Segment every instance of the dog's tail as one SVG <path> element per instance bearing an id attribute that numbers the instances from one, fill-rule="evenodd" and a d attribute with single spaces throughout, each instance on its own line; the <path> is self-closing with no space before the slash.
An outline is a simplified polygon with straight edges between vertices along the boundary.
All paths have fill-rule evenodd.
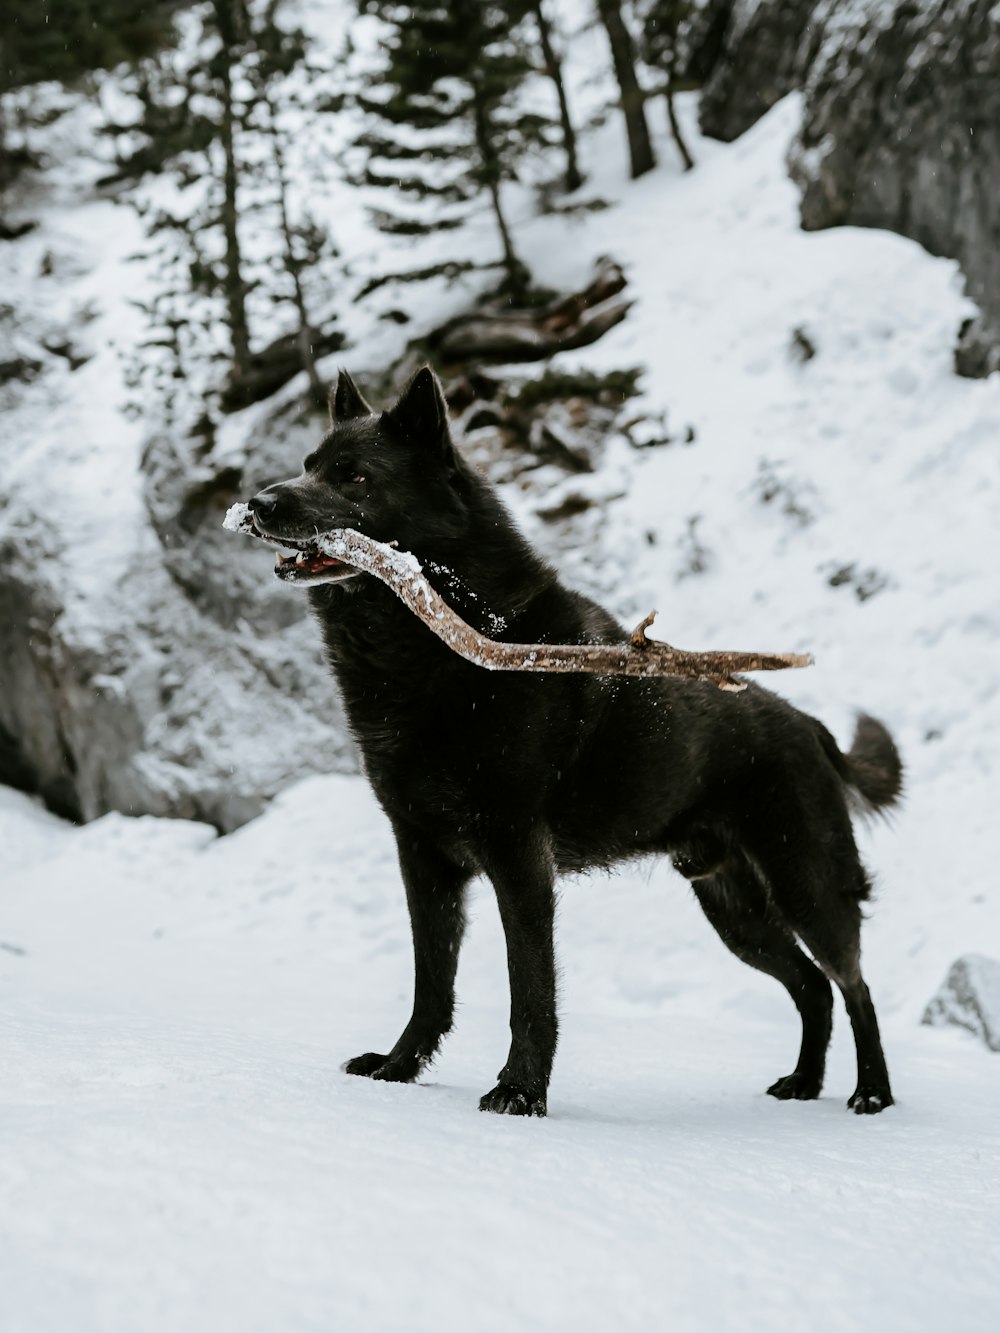
<path id="1" fill-rule="evenodd" d="M 828 757 L 844 783 L 848 786 L 861 812 L 868 814 L 884 813 L 898 802 L 903 788 L 903 766 L 898 750 L 887 728 L 875 718 L 862 713 L 858 715 L 853 742 L 847 755 L 841 752 L 831 734 L 822 727 L 821 740 Z"/>

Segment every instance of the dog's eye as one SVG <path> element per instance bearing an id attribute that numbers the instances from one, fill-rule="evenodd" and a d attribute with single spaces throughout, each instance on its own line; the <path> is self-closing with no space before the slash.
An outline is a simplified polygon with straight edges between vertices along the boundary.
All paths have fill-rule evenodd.
<path id="1" fill-rule="evenodd" d="M 366 478 L 362 475 L 353 475 L 350 479 L 351 484 L 360 484 L 365 482 Z"/>

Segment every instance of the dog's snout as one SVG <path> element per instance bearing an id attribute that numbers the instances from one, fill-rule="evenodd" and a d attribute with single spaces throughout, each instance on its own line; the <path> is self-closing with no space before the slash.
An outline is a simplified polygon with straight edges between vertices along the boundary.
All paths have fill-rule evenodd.
<path id="1" fill-rule="evenodd" d="M 263 490 L 249 500 L 248 506 L 252 513 L 263 520 L 273 515 L 278 503 L 278 497 L 273 493 Z"/>

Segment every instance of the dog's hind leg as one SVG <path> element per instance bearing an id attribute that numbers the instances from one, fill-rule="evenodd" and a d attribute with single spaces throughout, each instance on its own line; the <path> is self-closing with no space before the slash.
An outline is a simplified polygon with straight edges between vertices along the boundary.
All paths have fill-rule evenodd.
<path id="1" fill-rule="evenodd" d="M 852 1025 L 857 1054 L 858 1084 L 846 1105 L 858 1114 L 875 1114 L 894 1103 L 874 1007 L 860 968 L 860 903 L 868 896 L 869 886 L 845 811 L 842 823 L 828 830 L 822 840 L 810 840 L 808 827 L 797 837 L 789 833 L 787 842 L 772 829 L 760 844 L 760 863 L 780 912 L 823 969 L 841 990 Z"/>
<path id="2" fill-rule="evenodd" d="M 557 1040 L 556 987 L 554 952 L 554 866 L 548 836 L 536 828 L 523 836 L 509 835 L 502 850 L 489 855 L 485 868 L 495 888 L 507 946 L 510 998 L 511 1044 L 507 1062 L 498 1075 L 498 1085 L 480 1099 L 480 1110 L 517 1115 L 544 1116 L 547 1112 L 547 1091 Z"/>
<path id="3" fill-rule="evenodd" d="M 798 1010 L 802 1023 L 802 1037 L 796 1069 L 772 1084 L 766 1091 L 775 1098 L 807 1100 L 818 1097 L 822 1086 L 832 1021 L 832 995 L 829 981 L 805 955 L 783 924 L 775 918 L 762 885 L 749 865 L 732 861 L 720 872 L 692 880 L 692 888 L 706 916 L 730 950 L 750 966 L 778 980 L 787 989 Z"/>
<path id="4" fill-rule="evenodd" d="M 471 873 L 404 828 L 396 828 L 397 843 L 410 916 L 413 941 L 415 973 L 413 1010 L 408 1024 L 388 1055 L 369 1052 L 346 1062 L 345 1072 L 387 1081 L 408 1082 L 416 1078 L 435 1053 L 443 1036 L 451 1029 L 454 1009 L 454 986 L 460 946 L 465 926 L 464 895 Z"/>

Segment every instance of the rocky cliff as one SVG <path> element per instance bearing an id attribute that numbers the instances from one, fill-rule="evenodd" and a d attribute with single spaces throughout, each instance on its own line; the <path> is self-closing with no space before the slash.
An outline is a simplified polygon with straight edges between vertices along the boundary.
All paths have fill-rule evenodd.
<path id="1" fill-rule="evenodd" d="M 802 221 L 807 230 L 845 224 L 888 228 L 916 240 L 933 253 L 958 259 L 966 276 L 969 294 L 980 307 L 980 317 L 963 330 L 955 361 L 962 374 L 985 374 L 1000 367 L 1000 9 L 993 0 L 711 0 L 698 15 L 691 34 L 691 72 L 705 78 L 701 109 L 702 129 L 727 141 L 742 133 L 784 94 L 799 87 L 804 93 L 803 125 L 789 156 L 790 171 L 802 190 Z"/>
<path id="2" fill-rule="evenodd" d="M 290 596 L 268 576 L 269 554 L 220 531 L 226 505 L 266 477 L 296 470 L 308 434 L 271 414 L 248 439 L 259 455 L 251 465 L 232 457 L 219 467 L 182 458 L 184 440 L 154 439 L 146 450 L 146 505 L 153 527 L 87 503 L 95 521 L 92 532 L 78 534 L 46 496 L 44 474 L 19 488 L 16 502 L 0 506 L 0 781 L 40 792 L 51 809 L 84 822 L 112 809 L 204 820 L 227 832 L 255 816 L 278 789 L 311 772 L 355 767 L 336 694 L 303 599 Z M 63 468 L 63 484 L 74 475 Z"/>

